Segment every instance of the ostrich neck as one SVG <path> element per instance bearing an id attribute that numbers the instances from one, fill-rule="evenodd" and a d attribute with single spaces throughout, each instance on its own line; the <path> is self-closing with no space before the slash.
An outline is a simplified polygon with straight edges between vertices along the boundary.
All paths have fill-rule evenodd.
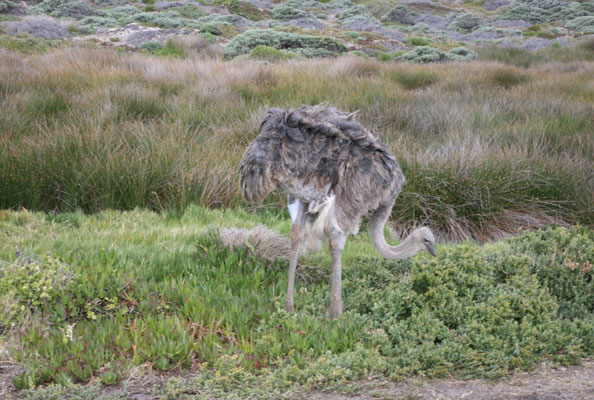
<path id="1" fill-rule="evenodd" d="M 419 247 L 415 242 L 410 235 L 397 246 L 390 246 L 386 241 L 384 235 L 384 227 L 390 215 L 391 207 L 382 207 L 375 212 L 371 217 L 369 226 L 371 239 L 378 252 L 384 257 L 388 259 L 402 259 L 411 257 L 420 251 Z"/>
<path id="2" fill-rule="evenodd" d="M 403 259 L 414 256 L 419 250 L 411 240 L 410 236 L 403 240 L 402 243 L 397 246 L 391 246 L 386 242 L 383 231 L 383 225 L 380 231 L 379 227 L 370 230 L 371 239 L 379 253 L 384 257 L 388 259 Z"/>

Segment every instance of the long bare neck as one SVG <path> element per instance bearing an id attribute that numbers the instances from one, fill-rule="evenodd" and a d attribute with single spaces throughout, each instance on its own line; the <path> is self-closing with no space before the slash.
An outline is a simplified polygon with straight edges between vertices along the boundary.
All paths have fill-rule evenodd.
<path id="1" fill-rule="evenodd" d="M 377 212 L 371 217 L 369 225 L 371 239 L 378 252 L 384 257 L 388 259 L 402 259 L 414 256 L 417 253 L 422 249 L 413 241 L 410 235 L 397 246 L 391 246 L 386 242 L 384 234 L 384 227 L 389 215 L 389 209 L 387 210 L 382 210 Z"/>

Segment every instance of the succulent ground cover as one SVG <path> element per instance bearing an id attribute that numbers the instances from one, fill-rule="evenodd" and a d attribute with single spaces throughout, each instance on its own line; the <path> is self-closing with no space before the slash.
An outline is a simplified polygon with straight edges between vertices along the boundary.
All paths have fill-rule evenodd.
<path id="1" fill-rule="evenodd" d="M 539 361 L 548 360 L 563 364 L 594 355 L 594 341 L 590 333 L 594 327 L 594 235 L 588 228 L 552 228 L 481 246 L 471 243 L 439 246 L 436 259 L 424 255 L 405 261 L 387 261 L 377 258 L 366 233 L 350 240 L 344 255 L 345 314 L 335 322 L 327 320 L 329 257 L 327 252 L 303 259 L 299 272 L 295 314 L 283 311 L 286 261 L 271 262 L 259 257 L 249 246 L 228 250 L 219 241 L 215 228 L 229 226 L 252 227 L 260 223 L 287 235 L 290 221 L 287 216 L 267 213 L 248 214 L 241 210 L 210 211 L 194 206 L 182 213 L 124 212 L 108 211 L 88 216 L 79 212 L 60 214 L 2 211 L 1 220 L 0 304 L 10 306 L 0 319 L 3 341 L 11 357 L 25 367 L 13 382 L 19 388 L 32 388 L 48 382 L 66 386 L 95 379 L 108 386 L 125 378 L 140 366 L 160 371 L 193 371 L 199 374 L 190 381 L 172 381 L 168 384 L 211 398 L 279 398 L 295 392 L 337 387 L 370 375 L 390 380 L 421 373 L 431 377 L 498 377 L 519 370 L 532 368 Z"/>

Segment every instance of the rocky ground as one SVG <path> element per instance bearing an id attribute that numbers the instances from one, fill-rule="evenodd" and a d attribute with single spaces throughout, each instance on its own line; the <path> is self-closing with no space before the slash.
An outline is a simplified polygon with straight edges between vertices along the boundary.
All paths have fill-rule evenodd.
<path id="1" fill-rule="evenodd" d="M 417 0 L 352 2 L 348 0 L 320 1 L 291 1 L 281 2 L 269 0 L 227 1 L 165 1 L 145 0 L 141 3 L 124 0 L 59 0 L 25 1 L 0 0 L 0 31 L 7 35 L 27 35 L 48 39 L 59 39 L 78 44 L 91 43 L 134 50 L 142 48 L 151 49 L 164 45 L 170 36 L 199 37 L 221 47 L 247 31 L 256 30 L 265 36 L 272 30 L 290 34 L 331 37 L 344 44 L 344 48 L 321 51 L 300 52 L 306 56 L 324 56 L 347 52 L 370 56 L 385 54 L 399 55 L 416 47 L 428 47 L 444 51 L 462 47 L 470 48 L 490 43 L 501 46 L 534 50 L 545 47 L 570 45 L 579 37 L 594 33 L 594 0 L 575 2 L 563 0 Z M 307 46 L 298 40 L 277 42 L 257 35 L 242 47 L 242 52 L 248 52 L 260 43 L 283 50 L 299 51 Z M 234 52 L 227 55 L 232 57 L 238 55 Z"/>

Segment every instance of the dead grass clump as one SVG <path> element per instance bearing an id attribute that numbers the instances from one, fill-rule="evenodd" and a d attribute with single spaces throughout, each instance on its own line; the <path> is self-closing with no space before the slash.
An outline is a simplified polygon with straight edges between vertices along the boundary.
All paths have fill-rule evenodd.
<path id="1" fill-rule="evenodd" d="M 219 230 L 219 236 L 222 243 L 232 249 L 239 246 L 246 246 L 252 249 L 256 254 L 269 260 L 282 259 L 288 259 L 290 254 L 290 243 L 288 238 L 269 229 L 262 225 L 259 225 L 252 229 L 234 228 L 227 228 Z"/>

